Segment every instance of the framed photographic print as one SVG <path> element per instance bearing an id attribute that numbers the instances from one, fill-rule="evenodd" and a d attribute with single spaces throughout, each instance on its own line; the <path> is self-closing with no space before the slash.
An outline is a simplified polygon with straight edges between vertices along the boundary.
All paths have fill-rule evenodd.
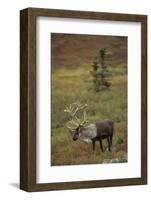
<path id="1" fill-rule="evenodd" d="M 28 8 L 20 11 L 20 130 L 20 188 L 26 191 L 37 191 L 71 189 L 115 186 L 136 185 L 147 184 L 147 15 L 108 13 L 80 11 L 45 9 L 35 8 Z"/>

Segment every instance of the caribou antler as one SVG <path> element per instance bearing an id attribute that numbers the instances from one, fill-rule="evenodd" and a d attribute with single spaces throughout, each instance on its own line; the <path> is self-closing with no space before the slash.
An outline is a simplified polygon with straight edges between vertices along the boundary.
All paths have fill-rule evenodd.
<path id="1" fill-rule="evenodd" d="M 83 121 L 79 124 L 82 126 L 88 122 L 88 120 L 86 120 L 86 110 L 84 108 L 83 113 Z"/>
<path id="2" fill-rule="evenodd" d="M 89 121 L 86 120 L 86 110 L 87 104 L 82 105 L 79 101 L 77 102 L 75 102 L 69 105 L 69 107 L 65 107 L 67 108 L 63 111 L 66 112 L 70 115 L 71 120 L 67 123 L 69 124 L 77 126 L 76 127 L 76 128 L 81 125 L 82 126 Z M 81 121 L 77 116 L 77 114 L 79 111 L 83 111 L 83 120 Z M 68 124 L 67 127 L 67 128 L 72 129 Z"/>

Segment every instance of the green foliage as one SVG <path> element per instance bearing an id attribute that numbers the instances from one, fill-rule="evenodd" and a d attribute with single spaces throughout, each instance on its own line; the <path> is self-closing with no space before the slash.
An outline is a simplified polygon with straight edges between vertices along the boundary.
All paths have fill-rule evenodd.
<path id="1" fill-rule="evenodd" d="M 99 67 L 97 62 L 95 60 L 92 66 L 93 70 L 93 72 L 96 72 L 97 71 Z"/>
<path id="2" fill-rule="evenodd" d="M 99 52 L 100 54 L 100 62 L 102 67 L 105 67 L 105 62 L 104 64 L 106 53 L 106 49 L 105 48 L 101 48 Z"/>
<path id="3" fill-rule="evenodd" d="M 122 144 L 124 142 L 123 138 L 119 137 L 118 136 L 117 143 L 118 144 Z"/>
<path id="4" fill-rule="evenodd" d="M 100 56 L 100 66 L 97 61 L 94 61 L 92 67 L 92 71 L 90 71 L 93 78 L 94 88 L 96 92 L 98 92 L 103 89 L 108 88 L 111 86 L 110 79 L 111 74 L 108 69 L 108 68 L 105 63 L 105 59 L 107 54 L 107 52 L 105 48 L 101 48 L 99 52 Z"/>

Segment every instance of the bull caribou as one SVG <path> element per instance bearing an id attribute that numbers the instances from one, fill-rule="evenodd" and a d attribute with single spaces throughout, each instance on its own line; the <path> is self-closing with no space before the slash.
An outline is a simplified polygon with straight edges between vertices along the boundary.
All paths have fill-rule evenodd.
<path id="1" fill-rule="evenodd" d="M 88 122 L 86 119 L 86 112 L 87 104 L 82 105 L 80 102 L 76 102 L 71 104 L 63 111 L 69 114 L 70 120 L 67 124 L 67 128 L 68 128 L 72 136 L 72 138 L 75 142 L 78 138 L 79 139 L 88 143 L 91 142 L 92 142 L 93 151 L 95 151 L 95 142 L 98 141 L 99 141 L 100 145 L 100 148 L 102 152 L 104 151 L 103 149 L 102 140 L 107 139 L 108 145 L 108 150 L 111 151 L 112 141 L 113 134 L 114 128 L 114 124 L 112 120 L 108 119 L 101 121 L 96 122 L 94 123 L 88 124 Z M 81 120 L 78 116 L 79 112 L 82 113 L 82 118 Z"/>

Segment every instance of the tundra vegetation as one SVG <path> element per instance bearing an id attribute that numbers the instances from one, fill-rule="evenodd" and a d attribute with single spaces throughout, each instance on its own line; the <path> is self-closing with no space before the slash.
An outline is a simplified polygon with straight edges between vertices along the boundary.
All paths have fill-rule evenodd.
<path id="1" fill-rule="evenodd" d="M 127 162 L 127 37 L 97 36 L 76 35 L 62 34 L 57 34 L 53 33 L 51 36 L 52 47 L 51 52 L 52 59 L 51 92 L 52 99 L 51 104 L 51 165 L 55 166 L 58 165 L 63 165 L 86 164 L 121 162 Z M 92 145 L 79 140 L 73 141 L 70 133 L 66 126 L 67 121 L 69 121 L 69 117 L 64 111 L 65 108 L 73 102 L 78 100 L 83 104 L 88 104 L 87 115 L 89 123 L 94 123 L 106 119 L 112 119 L 114 122 L 114 132 L 112 144 L 112 152 L 107 151 L 108 145 L 106 141 L 103 141 L 103 147 L 107 150 L 101 153 L 99 142 L 96 142 L 95 153 L 92 149 Z M 106 62 L 107 68 L 111 75 L 110 86 L 105 89 L 99 89 L 97 92 L 94 88 L 94 78 L 90 72 L 92 69 L 92 62 L 103 47 L 112 53 L 112 55 Z"/>

